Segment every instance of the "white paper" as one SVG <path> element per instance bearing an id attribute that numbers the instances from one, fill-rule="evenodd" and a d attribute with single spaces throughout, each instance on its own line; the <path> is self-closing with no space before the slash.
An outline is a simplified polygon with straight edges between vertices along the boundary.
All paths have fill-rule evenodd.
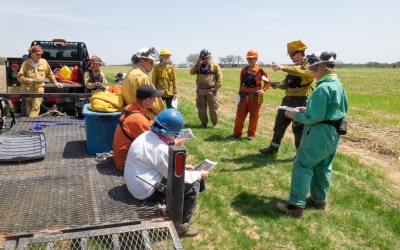
<path id="1" fill-rule="evenodd" d="M 186 129 L 182 129 L 182 133 L 183 131 L 184 135 L 180 135 L 176 138 L 178 139 L 182 139 L 183 137 L 186 141 L 187 140 L 191 139 L 195 137 L 190 128 Z"/>
<path id="2" fill-rule="evenodd" d="M 206 159 L 194 167 L 194 170 L 198 171 L 205 170 L 203 171 L 208 171 L 215 166 L 218 162 L 213 162 L 207 159 Z"/>
<path id="3" fill-rule="evenodd" d="M 279 106 L 280 109 L 283 109 L 287 111 L 294 112 L 298 112 L 300 111 L 295 108 L 290 107 L 286 106 Z"/>
<path id="4" fill-rule="evenodd" d="M 262 79 L 263 80 L 267 82 L 270 82 L 267 77 L 266 78 L 263 74 Z"/>
<path id="5" fill-rule="evenodd" d="M 174 98 L 171 103 L 172 107 L 176 109 L 178 108 L 178 98 Z"/>
<path id="6" fill-rule="evenodd" d="M 34 78 L 33 81 L 36 82 L 44 82 L 49 83 L 50 82 L 48 78 Z"/>

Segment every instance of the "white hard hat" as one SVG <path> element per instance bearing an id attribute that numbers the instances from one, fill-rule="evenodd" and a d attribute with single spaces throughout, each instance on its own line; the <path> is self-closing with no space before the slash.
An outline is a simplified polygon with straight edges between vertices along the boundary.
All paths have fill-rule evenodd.
<path id="1" fill-rule="evenodd" d="M 152 48 L 143 48 L 139 49 L 137 53 L 133 56 L 136 56 L 136 58 L 151 59 L 155 61 L 158 61 L 159 59 L 159 53 L 153 48 L 155 47 L 150 47 Z"/>
<path id="2" fill-rule="evenodd" d="M 322 51 L 323 52 L 319 52 L 309 55 L 307 55 L 307 60 L 309 64 L 309 67 L 317 65 L 323 63 L 327 63 L 334 64 L 335 62 L 336 57 L 336 53 L 332 52 Z"/>

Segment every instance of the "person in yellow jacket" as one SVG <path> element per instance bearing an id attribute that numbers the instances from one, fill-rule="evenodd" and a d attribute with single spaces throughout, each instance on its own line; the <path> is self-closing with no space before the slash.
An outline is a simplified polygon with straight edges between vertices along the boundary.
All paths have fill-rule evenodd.
<path id="1" fill-rule="evenodd" d="M 84 77 L 84 83 L 86 88 L 85 91 L 87 93 L 91 93 L 99 91 L 103 91 L 107 90 L 108 86 L 107 80 L 103 72 L 101 72 L 100 67 L 102 61 L 101 60 L 98 56 L 94 55 L 89 60 L 90 64 L 88 68 L 88 71 L 85 72 Z"/>
<path id="2" fill-rule="evenodd" d="M 175 99 L 177 94 L 177 90 L 176 77 L 175 70 L 170 60 L 171 54 L 167 49 L 163 49 L 160 53 L 161 58 L 160 63 L 155 66 L 153 70 L 152 77 L 152 81 L 156 89 L 164 93 L 162 99 L 165 101 L 167 108 L 173 108 L 171 103 Z"/>
<path id="3" fill-rule="evenodd" d="M 40 45 L 34 45 L 28 49 L 31 59 L 24 61 L 18 74 L 17 78 L 21 85 L 21 93 L 44 93 L 45 82 L 38 79 L 48 78 L 50 82 L 55 84 L 58 88 L 62 88 L 64 86 L 60 83 L 58 83 L 52 72 L 51 68 L 46 60 L 41 58 L 41 56 L 43 53 L 42 49 Z M 42 102 L 43 98 L 26 98 L 26 112 L 29 117 L 38 117 L 40 110 L 40 106 Z"/>
<path id="4" fill-rule="evenodd" d="M 131 104 L 136 101 L 136 92 L 139 86 L 145 84 L 150 85 L 154 87 L 149 73 L 153 69 L 155 61 L 159 60 L 159 55 L 157 51 L 152 47 L 150 48 L 145 48 L 139 49 L 137 53 L 132 56 L 133 68 L 128 72 L 123 81 L 122 85 L 121 94 L 123 98 L 125 106 Z M 157 97 L 151 108 L 147 109 L 146 112 L 147 116 L 152 120 L 154 120 L 154 117 L 160 113 L 164 109 L 164 105 L 163 101 L 161 97 Z"/>
<path id="5" fill-rule="evenodd" d="M 271 84 L 272 88 L 276 89 L 277 88 L 285 90 L 286 94 L 282 101 L 281 106 L 285 106 L 293 108 L 301 107 L 305 107 L 309 96 L 312 90 L 311 85 L 315 79 L 310 72 L 306 70 L 308 65 L 305 61 L 305 51 L 308 47 L 300 40 L 294 41 L 287 44 L 287 52 L 294 65 L 286 66 L 273 62 L 272 65 L 274 71 L 278 71 L 280 70 L 287 73 L 286 78 L 280 83 Z M 296 151 L 299 147 L 304 127 L 303 124 L 296 122 L 285 116 L 285 110 L 279 109 L 277 113 L 275 121 L 273 137 L 270 143 L 269 147 L 260 149 L 259 152 L 263 154 L 273 156 L 271 157 L 276 158 L 283 137 L 288 126 L 292 123 L 292 130 L 294 135 Z"/>
<path id="6" fill-rule="evenodd" d="M 190 70 L 190 75 L 197 75 L 196 84 L 197 88 L 196 93 L 197 94 L 196 101 L 196 106 L 198 110 L 198 116 L 201 122 L 200 127 L 204 128 L 207 127 L 208 120 L 207 111 L 207 105 L 209 110 L 210 115 L 210 119 L 213 124 L 213 128 L 216 129 L 219 127 L 218 122 L 218 110 L 219 106 L 217 97 L 217 93 L 221 85 L 223 77 L 221 70 L 218 64 L 210 60 L 211 53 L 208 50 L 204 49 L 200 52 L 199 58 L 194 66 Z"/>

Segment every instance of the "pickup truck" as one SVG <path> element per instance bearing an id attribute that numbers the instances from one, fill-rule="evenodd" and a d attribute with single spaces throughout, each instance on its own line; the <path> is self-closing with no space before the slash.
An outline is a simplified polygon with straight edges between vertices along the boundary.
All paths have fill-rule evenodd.
<path id="1" fill-rule="evenodd" d="M 82 42 L 68 42 L 64 39 L 52 39 L 52 41 L 47 41 L 35 40 L 31 42 L 31 46 L 36 45 L 40 45 L 43 50 L 42 58 L 46 59 L 53 71 L 56 68 L 60 68 L 65 65 L 72 68 L 72 67 L 77 66 L 81 69 L 82 77 L 87 70 L 89 62 L 89 54 L 86 44 Z M 44 98 L 41 109 L 41 113 L 46 112 L 46 110 L 55 105 L 64 112 L 72 116 L 79 116 L 76 106 L 82 108 L 85 98 L 57 97 L 55 94 L 53 97 Z M 30 58 L 30 54 L 26 54 L 21 57 L 12 57 L 6 58 L 6 79 L 7 93 L 14 94 L 20 93 L 20 89 L 21 83 L 16 79 L 21 66 L 24 61 Z M 45 88 L 45 93 L 84 93 L 85 85 L 79 81 L 77 85 L 65 83 L 62 83 L 65 87 L 60 89 L 56 87 L 51 83 L 46 83 Z M 10 98 L 13 103 L 14 103 L 16 115 L 21 114 L 21 102 L 20 98 Z"/>

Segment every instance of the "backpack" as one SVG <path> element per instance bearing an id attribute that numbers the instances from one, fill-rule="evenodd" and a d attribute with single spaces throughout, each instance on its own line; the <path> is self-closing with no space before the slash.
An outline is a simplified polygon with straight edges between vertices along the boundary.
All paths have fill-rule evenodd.
<path id="1" fill-rule="evenodd" d="M 118 112 L 122 110 L 124 103 L 122 95 L 118 94 L 103 92 L 96 92 L 92 94 L 90 101 L 91 105 L 88 107 L 91 111 L 98 112 Z"/>

